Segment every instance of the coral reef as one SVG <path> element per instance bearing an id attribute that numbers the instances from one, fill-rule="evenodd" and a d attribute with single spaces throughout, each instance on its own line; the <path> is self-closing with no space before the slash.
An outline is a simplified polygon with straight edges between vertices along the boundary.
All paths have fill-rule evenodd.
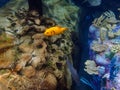
<path id="1" fill-rule="evenodd" d="M 103 44 L 95 43 L 97 44 L 93 44 L 91 47 L 91 49 L 97 53 L 99 53 L 104 52 L 107 48 L 108 46 Z"/>
<path id="2" fill-rule="evenodd" d="M 23 8 L 17 11 L 13 14 L 9 16 L 7 16 L 8 21 L 10 22 L 7 28 L 3 27 L 2 29 L 4 33 L 2 35 L 1 33 L 0 39 L 1 37 L 0 43 L 4 43 L 0 44 L 0 58 L 1 56 L 0 60 L 0 73 L 1 71 L 0 78 L 0 86 L 1 90 L 10 90 L 8 89 L 15 90 L 41 90 L 45 89 L 50 90 L 69 90 L 71 87 L 71 78 L 70 73 L 67 69 L 66 65 L 66 61 L 64 57 L 66 55 L 71 54 L 73 44 L 71 40 L 70 33 L 71 30 L 68 30 L 64 33 L 59 34 L 61 35 L 57 35 L 49 37 L 44 35 L 45 29 L 56 25 L 56 22 L 50 18 L 45 17 L 45 16 L 41 17 L 38 12 L 34 11 L 30 11 L 30 12 Z M 5 42 L 7 44 L 3 45 Z M 4 73 L 1 72 L 4 70 Z M 6 34 L 4 35 L 5 32 Z M 67 73 L 68 75 L 65 74 Z"/>
<path id="3" fill-rule="evenodd" d="M 111 52 L 116 53 L 120 51 L 120 45 L 118 44 L 119 45 L 114 45 L 110 48 Z"/>
<path id="4" fill-rule="evenodd" d="M 120 76 L 119 78 L 120 72 L 120 39 L 119 41 L 120 37 L 120 20 L 117 20 L 114 13 L 111 11 L 105 11 L 100 17 L 95 19 L 89 29 L 90 33 L 89 32 L 91 40 L 92 39 L 90 43 L 90 60 L 88 60 L 85 62 L 85 66 L 86 65 L 84 70 L 89 74 L 91 75 L 92 73 L 93 77 L 93 78 L 97 77 L 97 79 L 101 79 L 97 81 L 98 85 L 102 85 L 98 88 L 101 90 L 119 90 L 120 86 Z M 94 80 L 91 82 L 87 82 L 87 79 L 86 81 L 82 81 L 86 84 L 90 86 L 93 82 L 94 84 Z M 95 87 L 97 88 L 96 85 Z M 96 90 L 95 88 L 94 90 Z"/>
<path id="5" fill-rule="evenodd" d="M 96 64 L 93 60 L 88 60 L 85 62 L 85 66 L 86 65 L 84 70 L 89 74 L 98 74 L 98 68 Z"/>
<path id="6" fill-rule="evenodd" d="M 94 25 L 98 27 L 105 27 L 109 30 L 112 30 L 110 28 L 114 28 L 114 23 L 115 24 L 120 22 L 120 21 L 116 19 L 115 14 L 111 11 L 110 10 L 105 12 L 100 16 L 100 17 L 95 19 L 93 22 Z M 112 27 L 112 26 L 113 26 L 113 27 Z"/>

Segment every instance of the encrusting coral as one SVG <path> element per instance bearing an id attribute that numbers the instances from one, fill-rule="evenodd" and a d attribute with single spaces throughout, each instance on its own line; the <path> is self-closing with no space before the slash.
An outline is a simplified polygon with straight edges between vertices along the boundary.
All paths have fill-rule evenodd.
<path id="1" fill-rule="evenodd" d="M 110 50 L 112 51 L 110 52 L 116 53 L 120 51 L 120 45 L 119 44 L 117 45 L 113 45 Z"/>
<path id="2" fill-rule="evenodd" d="M 88 60 L 85 62 L 85 66 L 86 65 L 84 70 L 89 74 L 98 74 L 98 68 L 96 64 L 93 60 Z"/>
<path id="3" fill-rule="evenodd" d="M 61 33 L 60 35 L 56 35 L 51 37 L 48 37 L 44 35 L 46 28 L 52 27 L 56 25 L 55 21 L 49 18 L 43 17 L 39 15 L 36 11 L 32 11 L 28 12 L 28 11 L 24 9 L 21 9 L 16 12 L 10 16 L 8 16 L 8 20 L 12 23 L 6 28 L 5 32 L 7 31 L 13 35 L 13 37 L 9 39 L 5 39 L 1 36 L 0 37 L 4 39 L 0 43 L 4 41 L 7 44 L 5 45 L 0 44 L 0 56 L 5 55 L 5 57 L 4 58 L 0 58 L 0 70 L 8 70 L 10 74 L 6 77 L 4 79 L 8 81 L 5 86 L 6 90 L 8 90 L 8 88 L 11 88 L 11 90 L 41 90 L 45 89 L 52 90 L 57 90 L 70 89 L 70 85 L 66 82 L 69 82 L 71 78 L 68 79 L 66 75 L 66 65 L 66 61 L 64 57 L 64 55 L 70 54 L 72 50 L 72 44 L 69 31 L 66 33 Z M 3 84 L 1 84 L 0 88 L 3 88 L 4 84 L 2 80 L 0 83 L 3 83 Z M 0 77 L 5 77 L 3 76 L 7 74 L 1 74 Z M 4 73 L 8 73 L 7 71 L 4 71 Z M 2 49 L 6 49 L 3 51 L 2 53 Z"/>
<path id="4" fill-rule="evenodd" d="M 109 46 L 105 45 L 97 43 L 98 44 L 93 44 L 91 47 L 91 49 L 97 53 L 104 52 L 108 47 Z"/>

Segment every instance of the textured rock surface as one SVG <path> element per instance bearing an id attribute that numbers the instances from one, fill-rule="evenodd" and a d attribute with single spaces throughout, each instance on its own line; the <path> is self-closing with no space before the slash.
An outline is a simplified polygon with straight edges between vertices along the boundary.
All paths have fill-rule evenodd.
<path id="1" fill-rule="evenodd" d="M 14 7 L 10 6 L 17 2 L 16 1 L 12 1 L 0 10 L 1 14 L 2 12 L 4 14 L 0 15 L 1 20 L 0 21 L 4 23 L 0 24 L 1 28 L 0 28 L 3 32 L 7 33 L 7 38 L 3 38 L 1 33 L 1 43 L 4 41 L 5 45 L 1 44 L 0 43 L 0 56 L 5 58 L 0 58 L 0 86 L 1 90 L 3 90 L 4 86 L 4 90 L 8 90 L 9 87 L 12 90 L 41 90 L 45 89 L 52 90 L 63 90 L 67 89 L 67 90 L 71 88 L 72 81 L 71 78 L 70 73 L 66 65 L 66 61 L 64 57 L 66 55 L 71 54 L 73 44 L 70 37 L 71 33 L 75 28 L 74 26 L 75 26 L 77 22 L 76 17 L 77 19 L 78 8 L 72 5 L 70 5 L 66 2 L 62 0 L 63 1 L 57 1 L 53 0 L 53 2 L 49 1 L 46 2 L 45 0 L 43 4 L 48 7 L 52 4 L 58 3 L 54 6 L 56 7 L 51 7 L 51 10 L 47 8 L 43 8 L 45 9 L 47 13 L 44 12 L 47 17 L 42 17 L 35 11 L 28 12 L 27 10 L 23 8 L 18 10 L 19 6 L 21 6 L 20 4 L 24 3 L 26 6 L 26 2 L 21 0 L 17 5 L 16 3 Z M 43 35 L 44 32 L 46 28 L 56 25 L 60 25 L 65 26 L 69 28 L 65 33 L 51 37 L 47 37 Z M 9 9 L 10 12 L 4 12 L 4 11 L 3 11 L 5 7 L 7 11 Z M 62 9 L 61 10 L 61 5 L 65 5 L 66 6 Z M 54 19 L 48 18 L 52 16 L 52 17 Z M 52 12 L 50 11 L 54 8 Z M 4 17 L 7 15 L 7 18 Z M 6 7 L 9 6 L 11 7 Z M 75 13 L 77 14 L 72 14 Z"/>

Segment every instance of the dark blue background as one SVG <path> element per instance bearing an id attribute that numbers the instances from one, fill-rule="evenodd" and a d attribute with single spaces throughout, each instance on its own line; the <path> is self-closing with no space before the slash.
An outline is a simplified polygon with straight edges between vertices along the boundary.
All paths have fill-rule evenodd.
<path id="1" fill-rule="evenodd" d="M 0 7 L 4 6 L 8 1 L 11 1 L 9 0 L 0 0 Z"/>

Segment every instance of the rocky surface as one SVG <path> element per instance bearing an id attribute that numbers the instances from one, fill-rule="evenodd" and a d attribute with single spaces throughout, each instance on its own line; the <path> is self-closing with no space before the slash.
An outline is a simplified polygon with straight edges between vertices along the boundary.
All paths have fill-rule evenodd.
<path id="1" fill-rule="evenodd" d="M 71 54 L 73 44 L 71 40 L 70 33 L 71 35 L 70 30 L 68 30 L 64 33 L 59 35 L 51 36 L 53 37 L 48 37 L 43 34 L 46 29 L 46 28 L 51 27 L 57 25 L 55 21 L 50 18 L 43 17 L 39 15 L 36 11 L 32 11 L 30 12 L 23 8 L 8 16 L 7 15 L 7 20 L 11 23 L 6 27 L 2 26 L 1 30 L 0 51 L 0 56 L 3 58 L 0 58 L 0 86 L 1 90 L 41 90 L 45 89 L 50 90 L 59 90 L 70 89 L 71 85 L 71 78 L 70 73 L 67 68 L 66 65 L 66 61 L 64 57 L 65 56 Z"/>
<path id="2" fill-rule="evenodd" d="M 0 89 L 3 90 L 41 90 L 45 89 L 50 90 L 70 90 L 72 83 L 71 75 L 68 68 L 66 64 L 66 59 L 63 57 L 71 55 L 73 44 L 71 38 L 71 31 L 75 31 L 76 27 L 78 20 L 77 21 L 78 16 L 79 8 L 71 4 L 69 4 L 67 0 L 43 0 L 43 10 L 44 16 L 41 17 L 38 13 L 39 12 L 33 11 L 30 12 L 26 9 L 28 8 L 27 1 L 21 0 L 19 1 L 15 0 L 11 0 L 10 2 L 0 9 L 1 14 L 0 15 Z M 66 31 L 62 34 L 49 37 L 43 35 L 45 29 L 56 25 L 61 25 L 61 26 L 69 28 L 70 29 Z M 64 6 L 64 8 L 60 8 Z"/>

